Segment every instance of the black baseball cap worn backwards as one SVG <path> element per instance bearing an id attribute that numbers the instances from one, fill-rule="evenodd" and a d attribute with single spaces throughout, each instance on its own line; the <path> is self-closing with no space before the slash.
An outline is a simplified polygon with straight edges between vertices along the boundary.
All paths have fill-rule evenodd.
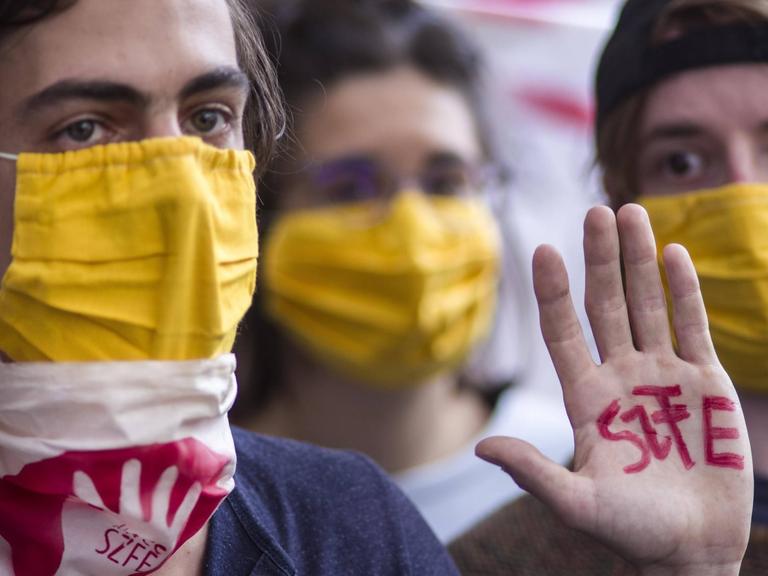
<path id="1" fill-rule="evenodd" d="M 627 0 L 613 33 L 605 47 L 598 65 L 596 84 L 597 110 L 596 124 L 598 128 L 608 115 L 627 99 L 641 91 L 677 73 L 714 66 L 741 63 L 768 63 L 768 25 L 733 24 L 700 27 L 666 41 L 653 43 L 653 34 L 656 23 L 660 15 L 672 0 Z"/>

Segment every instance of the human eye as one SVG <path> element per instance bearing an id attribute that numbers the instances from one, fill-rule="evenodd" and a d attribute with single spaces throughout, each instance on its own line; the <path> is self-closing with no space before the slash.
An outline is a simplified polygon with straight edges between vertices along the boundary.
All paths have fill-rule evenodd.
<path id="1" fill-rule="evenodd" d="M 64 151 L 82 149 L 106 143 L 110 141 L 114 133 L 103 121 L 93 118 L 82 118 L 70 122 L 54 132 L 52 139 L 56 147 Z"/>
<path id="2" fill-rule="evenodd" d="M 215 139 L 231 132 L 233 128 L 234 116 L 229 110 L 216 107 L 206 107 L 193 112 L 184 124 L 183 129 L 186 134 L 199 136 L 204 139 Z"/>
<path id="3" fill-rule="evenodd" d="M 470 187 L 468 176 L 461 169 L 456 168 L 449 170 L 442 170 L 431 173 L 425 176 L 423 183 L 424 190 L 429 194 L 439 196 L 456 196 L 464 194 L 468 192 Z"/>
<path id="4" fill-rule="evenodd" d="M 692 151 L 679 150 L 670 152 L 662 156 L 660 163 L 659 169 L 662 175 L 672 180 L 679 181 L 688 181 L 695 180 L 701 176 L 705 169 L 705 159 L 703 155 Z"/>
<path id="5" fill-rule="evenodd" d="M 321 166 L 311 174 L 311 181 L 317 192 L 325 202 L 336 203 L 354 202 L 374 199 L 383 194 L 382 185 L 382 176 L 375 162 L 361 158 L 345 158 L 343 159 L 329 162 Z"/>
<path id="6" fill-rule="evenodd" d="M 335 178 L 327 180 L 322 187 L 322 195 L 332 202 L 336 203 L 353 202 L 368 199 L 375 195 L 375 185 L 367 179 L 354 174 L 339 174 Z"/>
<path id="7" fill-rule="evenodd" d="M 423 191 L 430 195 L 441 196 L 459 196 L 472 192 L 475 187 L 479 188 L 481 184 L 473 177 L 473 168 L 470 164 L 458 159 L 449 159 L 433 163 L 422 175 L 420 179 Z"/>

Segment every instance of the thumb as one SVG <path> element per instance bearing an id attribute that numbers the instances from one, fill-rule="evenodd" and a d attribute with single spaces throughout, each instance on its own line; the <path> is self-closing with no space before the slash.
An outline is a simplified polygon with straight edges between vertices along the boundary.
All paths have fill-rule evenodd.
<path id="1" fill-rule="evenodd" d="M 534 446 L 522 440 L 506 437 L 491 437 L 480 442 L 476 447 L 476 455 L 482 459 L 499 466 L 522 488 L 551 508 L 563 521 L 572 526 L 583 523 L 585 517 L 583 503 L 592 501 L 583 497 L 588 490 L 590 481 L 578 476 L 561 465 L 554 462 L 545 456 Z"/>

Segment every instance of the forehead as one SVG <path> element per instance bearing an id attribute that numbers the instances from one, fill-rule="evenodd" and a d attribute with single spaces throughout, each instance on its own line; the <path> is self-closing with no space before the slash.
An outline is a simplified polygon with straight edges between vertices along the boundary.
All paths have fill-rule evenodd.
<path id="1" fill-rule="evenodd" d="M 0 112 L 14 100 L 41 90 L 63 79 L 99 79 L 129 84 L 146 91 L 183 85 L 189 78 L 217 66 L 236 63 L 235 41 L 226 0 L 78 0 L 72 7 L 57 15 L 47 18 L 12 37 L 0 50 L 0 84 L 8 86 L 9 78 L 13 79 L 14 90 L 0 90 Z"/>
<path id="2" fill-rule="evenodd" d="M 465 97 L 455 88 L 438 83 L 409 67 L 399 67 L 386 71 L 351 76 L 331 86 L 327 93 L 317 95 L 308 108 L 309 113 L 299 120 L 299 129 L 305 150 L 315 159 L 323 160 L 353 153 L 376 153 L 398 164 L 398 159 L 385 156 L 405 156 L 415 159 L 419 150 L 439 149 L 473 160 L 481 155 L 475 119 Z"/>
<path id="3" fill-rule="evenodd" d="M 662 125 L 686 125 L 697 126 L 714 133 L 738 130 L 753 130 L 768 119 L 768 64 L 745 64 L 714 67 L 681 73 L 661 83 L 650 93 L 646 106 L 642 124 L 642 132 L 646 134 Z"/>

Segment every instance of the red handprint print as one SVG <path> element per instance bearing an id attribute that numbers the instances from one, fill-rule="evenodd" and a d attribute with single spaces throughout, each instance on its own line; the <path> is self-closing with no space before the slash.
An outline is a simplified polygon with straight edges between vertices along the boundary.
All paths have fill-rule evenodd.
<path id="1" fill-rule="evenodd" d="M 177 442 L 144 447 L 95 452 L 68 452 L 56 458 L 28 465 L 18 475 L 0 480 L 0 536 L 11 550 L 13 574 L 28 576 L 46 576 L 96 574 L 121 576 L 155 571 L 179 547 L 202 527 L 229 490 L 218 483 L 231 473 L 230 458 L 216 453 L 194 438 Z"/>

